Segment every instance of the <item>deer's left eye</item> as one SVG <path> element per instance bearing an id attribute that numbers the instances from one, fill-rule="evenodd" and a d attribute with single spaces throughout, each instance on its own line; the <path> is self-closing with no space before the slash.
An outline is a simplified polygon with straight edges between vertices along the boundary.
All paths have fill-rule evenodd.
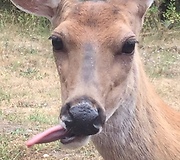
<path id="1" fill-rule="evenodd" d="M 133 39 L 128 39 L 130 40 L 126 40 L 123 45 L 122 48 L 122 54 L 126 54 L 130 55 L 134 53 L 135 48 L 135 44 L 139 41 L 137 41 Z"/>
<path id="2" fill-rule="evenodd" d="M 48 38 L 52 40 L 52 42 L 53 50 L 58 51 L 60 51 L 64 49 L 64 45 L 62 39 L 60 37 L 53 35 L 50 37 Z"/>

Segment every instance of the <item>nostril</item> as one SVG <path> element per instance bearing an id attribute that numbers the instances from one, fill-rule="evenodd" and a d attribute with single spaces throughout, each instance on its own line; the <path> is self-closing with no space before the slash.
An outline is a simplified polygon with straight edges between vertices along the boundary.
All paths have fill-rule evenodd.
<path id="1" fill-rule="evenodd" d="M 73 119 L 70 118 L 72 117 L 66 117 L 66 119 L 62 120 L 65 122 L 66 126 L 71 127 L 73 127 Z"/>
<path id="2" fill-rule="evenodd" d="M 99 130 L 102 126 L 102 124 L 99 116 L 94 120 L 93 125 L 94 128 Z"/>
<path id="3" fill-rule="evenodd" d="M 96 129 L 100 130 L 100 128 L 104 125 L 105 121 L 105 115 L 103 114 L 103 110 L 100 108 L 98 108 L 98 115 L 94 121 L 93 123 L 93 127 Z"/>
<path id="4" fill-rule="evenodd" d="M 74 125 L 73 122 L 74 124 L 73 119 L 70 113 L 69 112 L 70 108 L 70 104 L 68 102 L 63 108 L 62 106 L 60 117 L 61 119 L 65 124 L 67 126 L 70 128 L 71 127 Z"/>

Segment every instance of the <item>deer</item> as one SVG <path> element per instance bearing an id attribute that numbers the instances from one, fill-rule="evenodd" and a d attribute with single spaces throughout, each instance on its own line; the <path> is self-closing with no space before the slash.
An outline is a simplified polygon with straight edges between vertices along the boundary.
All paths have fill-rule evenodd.
<path id="1" fill-rule="evenodd" d="M 60 79 L 62 105 L 59 117 L 60 121 L 58 125 L 48 129 L 27 141 L 26 145 L 30 147 L 36 144 L 42 143 L 46 143 L 58 140 L 66 147 L 73 149 L 84 146 L 91 140 L 104 160 L 180 160 L 180 113 L 168 106 L 157 94 L 145 72 L 141 57 L 138 51 L 138 41 L 140 32 L 143 25 L 144 15 L 153 2 L 153 0 L 89 0 L 85 1 L 77 0 L 11 0 L 13 4 L 23 11 L 40 16 L 48 18 L 51 22 L 53 31 L 49 39 L 51 40 L 54 57 Z"/>

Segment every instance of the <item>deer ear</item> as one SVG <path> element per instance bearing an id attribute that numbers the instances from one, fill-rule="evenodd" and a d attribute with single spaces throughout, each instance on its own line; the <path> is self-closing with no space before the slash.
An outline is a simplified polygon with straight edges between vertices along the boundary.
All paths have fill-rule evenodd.
<path id="1" fill-rule="evenodd" d="M 55 13 L 54 10 L 55 12 L 55 10 L 58 6 L 61 0 L 11 0 L 12 3 L 18 8 L 23 11 L 31 14 L 35 14 L 36 15 L 45 17 L 51 20 Z"/>
<path id="2" fill-rule="evenodd" d="M 138 9 L 139 11 L 138 12 L 140 17 L 143 17 L 146 12 L 150 6 L 151 6 L 154 1 L 155 0 L 138 0 Z"/>
<path id="3" fill-rule="evenodd" d="M 155 0 L 145 0 L 147 7 L 148 8 L 151 6 L 154 1 Z"/>
<path id="4" fill-rule="evenodd" d="M 109 3 L 118 5 L 123 6 L 124 4 L 124 9 L 129 10 L 132 14 L 137 15 L 141 18 L 143 18 L 143 17 L 147 10 L 152 4 L 155 1 L 153 0 L 107 0 Z"/>
<path id="5" fill-rule="evenodd" d="M 133 12 L 133 8 L 135 12 L 133 13 L 137 13 L 140 18 L 143 18 L 145 14 L 148 9 L 152 4 L 154 1 L 155 0 L 126 0 L 128 5 L 128 3 L 129 3 L 131 7 L 129 7 L 131 11 L 132 10 Z"/>

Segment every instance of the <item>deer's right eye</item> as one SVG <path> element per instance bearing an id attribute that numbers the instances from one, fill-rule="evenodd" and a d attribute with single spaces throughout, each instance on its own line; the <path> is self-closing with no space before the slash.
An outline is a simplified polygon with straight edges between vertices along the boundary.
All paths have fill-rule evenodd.
<path id="1" fill-rule="evenodd" d="M 59 37 L 54 35 L 48 38 L 52 40 L 52 42 L 53 50 L 58 51 L 60 51 L 64 49 L 64 45 L 62 39 Z"/>

